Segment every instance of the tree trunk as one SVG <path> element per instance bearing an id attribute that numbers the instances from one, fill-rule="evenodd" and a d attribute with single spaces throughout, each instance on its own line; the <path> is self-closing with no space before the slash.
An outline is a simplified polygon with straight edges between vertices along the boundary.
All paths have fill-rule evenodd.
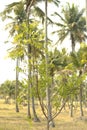
<path id="1" fill-rule="evenodd" d="M 72 52 L 75 52 L 75 42 L 73 34 L 71 32 L 71 34 L 70 38 L 71 36 L 71 40 Z M 73 117 L 73 101 L 71 97 L 70 102 L 70 117 Z"/>
<path id="2" fill-rule="evenodd" d="M 80 84 L 79 94 L 80 106 L 80 114 L 81 118 L 83 115 L 83 111 L 82 98 L 82 94 L 83 96 L 82 92 L 83 88 L 82 90 L 82 84 Z M 79 71 L 79 77 L 82 76 L 82 73 L 83 75 L 85 71 L 85 67 L 84 65 L 84 69 Z"/>
<path id="3" fill-rule="evenodd" d="M 47 130 L 49 130 L 50 129 L 49 124 L 49 119 L 47 117 Z"/>
<path id="4" fill-rule="evenodd" d="M 46 83 L 46 86 L 47 88 L 46 88 L 46 97 L 47 97 L 47 117 L 49 118 L 47 119 L 47 130 L 49 130 L 49 122 L 51 126 L 54 126 L 53 120 L 51 120 L 52 119 L 52 113 L 51 113 L 50 89 L 48 83 Z M 45 0 L 45 60 L 46 60 L 46 79 L 48 78 L 48 53 L 47 54 L 48 46 L 47 46 L 47 0 Z M 47 80 L 46 80 L 47 81 Z M 51 120 L 51 121 L 50 121 Z"/>
<path id="5" fill-rule="evenodd" d="M 31 88 L 33 88 L 33 86 L 37 85 L 37 84 L 36 81 L 37 83 L 36 78 L 36 74 L 35 69 L 38 69 L 34 66 L 37 66 L 35 64 L 36 56 L 36 52 L 34 48 L 33 53 L 34 53 L 33 56 L 33 71 L 32 69 L 33 75 L 32 80 L 32 84 Z M 40 121 L 36 113 L 35 104 L 35 100 L 33 92 L 32 94 L 32 109 L 34 118 L 34 122 L 40 122 Z M 32 90 L 35 91 L 34 89 Z M 35 59 L 34 57 L 35 55 Z M 37 63 L 37 62 L 36 61 L 36 63 Z"/>
<path id="6" fill-rule="evenodd" d="M 71 40 L 72 52 L 75 52 L 75 41 L 72 33 L 71 36 Z"/>
<path id="7" fill-rule="evenodd" d="M 70 103 L 70 117 L 73 117 L 73 100 L 71 98 Z"/>
<path id="8" fill-rule="evenodd" d="M 30 58 L 31 48 L 29 44 L 28 45 L 28 92 L 27 96 L 28 104 L 28 111 L 27 115 L 30 119 L 31 118 L 30 105 L 30 95 L 31 83 L 31 65 L 30 61 L 31 57 Z"/>
<path id="9" fill-rule="evenodd" d="M 28 59 L 28 92 L 27 96 L 28 104 L 28 113 L 27 114 L 29 118 L 31 118 L 30 105 L 30 96 L 31 82 L 31 47 L 30 43 L 27 43 L 27 51 L 28 55 L 27 53 Z M 31 1 L 27 1 L 26 6 L 26 17 L 27 15 L 26 22 L 28 30 L 26 36 L 27 41 L 29 38 L 29 21 L 30 11 L 32 3 L 32 1 L 30 2 Z"/>
<path id="10" fill-rule="evenodd" d="M 18 98 L 17 100 L 18 96 L 18 78 L 19 74 L 18 69 L 19 63 L 18 65 L 19 59 L 20 58 L 17 58 L 16 65 L 16 80 L 15 93 L 15 102 L 16 108 L 16 112 L 19 112 L 18 102 Z"/>
<path id="11" fill-rule="evenodd" d="M 81 117 L 84 116 L 83 111 L 82 98 L 82 85 L 80 85 L 80 115 Z"/>
<path id="12" fill-rule="evenodd" d="M 32 107 L 34 119 L 34 122 L 40 122 L 39 118 L 37 116 L 35 108 L 34 97 L 32 95 Z"/>

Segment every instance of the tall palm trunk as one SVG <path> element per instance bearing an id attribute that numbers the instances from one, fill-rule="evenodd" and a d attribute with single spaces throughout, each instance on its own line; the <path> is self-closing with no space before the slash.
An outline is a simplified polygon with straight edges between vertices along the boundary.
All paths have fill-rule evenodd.
<path id="1" fill-rule="evenodd" d="M 80 102 L 79 100 L 80 104 L 80 116 L 82 117 L 84 115 L 83 112 L 83 107 L 82 102 L 83 92 L 82 83 L 80 86 L 79 94 L 79 98 Z M 79 78 L 83 73 L 84 75 L 84 69 L 83 71 L 81 70 L 80 70 L 79 74 Z M 84 68 L 85 70 L 85 67 Z"/>
<path id="2" fill-rule="evenodd" d="M 51 108 L 50 93 L 50 88 L 47 82 L 46 84 L 46 88 L 47 86 L 46 90 L 47 104 L 47 118 L 48 116 L 47 121 L 47 130 L 49 130 L 49 124 L 53 124 L 52 126 L 54 126 L 54 124 L 52 120 L 51 122 L 52 117 Z M 48 52 L 47 39 L 47 0 L 45 0 L 45 53 L 46 67 L 46 80 L 48 76 Z"/>
<path id="3" fill-rule="evenodd" d="M 28 47 L 28 92 L 27 96 L 28 104 L 28 112 L 27 110 L 28 113 L 27 114 L 29 118 L 31 118 L 30 105 L 30 96 L 31 82 L 31 60 L 30 62 L 31 58 L 31 55 L 30 57 L 31 52 L 31 48 L 29 44 L 27 45 Z"/>
<path id="4" fill-rule="evenodd" d="M 75 52 L 75 42 L 73 34 L 71 32 L 71 42 L 72 52 Z M 73 100 L 71 96 L 70 99 L 70 117 L 73 117 Z"/>
<path id="5" fill-rule="evenodd" d="M 32 84 L 31 81 L 31 68 L 32 70 L 31 65 L 31 44 L 29 43 L 27 44 L 28 52 L 27 50 L 28 54 L 28 93 L 27 97 L 28 101 L 28 117 L 31 118 L 30 105 L 30 92 Z M 34 0 L 27 0 L 26 3 L 27 1 L 26 5 L 26 9 L 27 23 L 28 30 L 27 35 L 27 41 L 30 37 L 29 36 L 29 19 L 31 11 L 32 3 L 33 5 Z M 34 102 L 34 98 L 32 98 L 32 105 Z M 35 112 L 34 110 L 33 112 Z M 34 107 L 33 106 L 33 108 L 34 108 Z"/>
<path id="6" fill-rule="evenodd" d="M 28 55 L 27 53 L 28 57 L 28 92 L 27 96 L 28 104 L 28 109 L 27 114 L 29 118 L 31 118 L 30 105 L 30 96 L 31 82 L 31 46 L 29 42 L 27 45 L 27 51 Z M 26 14 L 27 18 L 26 22 L 27 20 L 27 25 L 28 31 L 26 35 L 28 36 L 26 37 L 28 41 L 29 37 L 29 17 L 30 11 L 30 7 L 27 2 L 26 7 Z"/>
<path id="7" fill-rule="evenodd" d="M 46 49 L 45 53 L 46 52 L 45 56 L 46 64 L 46 79 L 48 76 L 48 60 L 47 47 L 47 0 L 45 0 L 45 51 Z M 47 103 L 47 118 L 48 116 L 47 121 L 47 130 L 49 130 L 50 114 L 51 114 L 50 111 L 51 107 L 50 104 L 51 106 L 50 101 L 50 90 L 48 84 L 46 82 L 47 87 L 46 85 L 47 88 L 46 89 Z"/>
<path id="8" fill-rule="evenodd" d="M 71 40 L 72 52 L 75 52 L 75 42 L 73 34 L 71 34 Z"/>
<path id="9" fill-rule="evenodd" d="M 18 57 L 16 60 L 16 80 L 15 93 L 15 102 L 16 108 L 16 112 L 19 112 L 18 101 L 18 78 L 19 74 L 18 70 L 19 64 L 18 65 L 19 59 Z"/>
<path id="10" fill-rule="evenodd" d="M 73 100 L 71 96 L 70 99 L 71 97 L 70 102 L 70 117 L 73 117 Z"/>
<path id="11" fill-rule="evenodd" d="M 83 111 L 82 98 L 82 94 L 83 96 L 82 91 L 82 85 L 80 85 L 80 100 L 79 98 L 80 102 L 80 116 L 83 117 L 84 116 Z"/>

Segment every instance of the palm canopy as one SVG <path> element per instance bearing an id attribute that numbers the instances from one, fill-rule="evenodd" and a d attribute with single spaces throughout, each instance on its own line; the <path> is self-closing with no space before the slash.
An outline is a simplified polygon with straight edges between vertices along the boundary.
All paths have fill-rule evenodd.
<path id="1" fill-rule="evenodd" d="M 59 29 L 56 31 L 54 32 L 57 32 L 59 38 L 58 41 L 59 42 L 60 40 L 61 44 L 68 35 L 69 35 L 71 40 L 72 50 L 73 51 L 75 51 L 75 46 L 76 42 L 77 42 L 81 43 L 83 40 L 84 42 L 87 37 L 86 32 L 85 34 L 86 30 L 86 22 L 84 17 L 83 16 L 84 10 L 83 8 L 80 12 L 77 5 L 76 7 L 73 3 L 70 7 L 70 5 L 68 2 L 65 8 L 64 6 L 62 10 L 63 17 L 56 12 L 55 11 L 55 15 L 59 17 L 61 19 L 61 23 L 57 22 L 55 23 L 58 27 Z"/>
<path id="2" fill-rule="evenodd" d="M 38 7 L 37 9 L 37 5 L 36 7 L 37 4 L 45 1 L 46 0 L 21 0 L 18 2 L 14 2 L 6 6 L 5 10 L 2 12 L 0 14 L 2 16 L 3 20 L 7 18 L 7 17 L 10 18 L 9 13 L 13 12 L 11 11 L 15 12 L 15 16 L 17 12 L 17 16 L 18 14 L 19 13 L 20 16 L 20 13 L 22 13 L 21 14 L 26 16 L 26 14 L 24 13 L 28 10 L 26 9 L 29 8 L 34 7 L 36 10 L 37 11 L 40 13 L 41 11 L 43 16 L 43 12 L 41 9 L 40 11 Z M 52 1 L 57 7 L 59 4 L 59 0 L 49 0 L 47 1 L 51 3 Z M 22 11 L 23 7 L 25 10 L 25 12 L 22 12 L 23 10 Z M 20 12 L 17 11 L 19 11 L 19 10 L 20 7 Z"/>
<path id="3" fill-rule="evenodd" d="M 4 20 L 8 18 L 10 19 L 14 17 L 18 20 L 21 20 L 21 18 L 23 18 L 22 21 L 26 16 L 26 13 L 24 9 L 24 2 L 22 1 L 18 1 L 20 2 L 14 2 L 6 6 L 6 7 L 3 12 L 0 13 L 0 15 L 2 18 L 2 20 Z M 14 12 L 14 16 L 13 14 Z"/>
<path id="4" fill-rule="evenodd" d="M 79 69 L 83 68 L 86 64 L 87 66 L 87 45 L 83 43 L 81 43 L 81 47 L 80 48 L 77 52 L 71 53 L 70 57 L 71 55 L 71 61 L 76 68 Z"/>

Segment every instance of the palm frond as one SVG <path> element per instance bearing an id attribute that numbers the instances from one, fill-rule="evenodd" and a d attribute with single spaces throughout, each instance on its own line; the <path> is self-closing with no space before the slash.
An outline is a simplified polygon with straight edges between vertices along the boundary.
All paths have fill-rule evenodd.
<path id="1" fill-rule="evenodd" d="M 65 20 L 61 15 L 56 12 L 54 12 L 54 17 L 55 15 L 59 17 L 60 17 L 60 18 L 63 22 L 67 22 Z"/>
<path id="2" fill-rule="evenodd" d="M 6 18 L 7 14 L 13 13 L 12 12 L 14 7 L 15 7 L 21 3 L 19 2 L 14 2 L 12 3 L 8 5 L 7 4 L 5 10 L 0 13 L 0 17 L 1 15 L 3 22 L 7 17 Z"/>
<path id="3" fill-rule="evenodd" d="M 85 10 L 86 9 L 82 9 L 79 13 L 78 11 L 78 14 L 76 18 L 75 17 L 75 22 L 77 22 L 82 16 Z"/>
<path id="4" fill-rule="evenodd" d="M 64 24 L 58 23 L 55 22 L 54 24 L 60 27 L 66 27 Z"/>
<path id="5" fill-rule="evenodd" d="M 78 53 L 72 52 L 71 55 L 72 60 L 73 64 L 77 67 L 80 67 L 81 65 L 80 60 L 81 62 L 79 55 L 76 54 Z"/>
<path id="6" fill-rule="evenodd" d="M 37 6 L 35 6 L 33 11 L 37 17 L 38 16 L 41 20 L 42 18 L 42 23 L 44 23 L 44 20 L 45 14 L 43 10 Z M 47 19 L 49 22 L 49 23 L 53 23 L 53 22 L 48 16 Z"/>
<path id="7" fill-rule="evenodd" d="M 58 7 L 60 2 L 59 0 L 52 0 L 54 4 Z"/>
<path id="8" fill-rule="evenodd" d="M 59 36 L 58 43 L 60 42 L 61 44 L 68 35 L 70 33 L 67 31 L 66 33 L 61 31 L 61 32 L 58 33 Z"/>
<path id="9" fill-rule="evenodd" d="M 42 24 L 44 22 L 44 18 L 45 14 L 38 6 L 35 6 L 33 12 L 34 12 L 36 16 L 40 17 L 42 20 Z"/>

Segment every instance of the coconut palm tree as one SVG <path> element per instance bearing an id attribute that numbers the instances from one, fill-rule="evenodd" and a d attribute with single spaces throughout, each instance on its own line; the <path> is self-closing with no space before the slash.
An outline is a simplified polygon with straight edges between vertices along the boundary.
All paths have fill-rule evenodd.
<path id="1" fill-rule="evenodd" d="M 79 52 L 73 53 L 71 54 L 71 58 L 72 62 L 75 67 L 76 68 L 74 69 L 79 71 L 79 75 L 78 76 L 81 81 L 79 88 L 79 94 L 80 108 L 80 116 L 82 117 L 84 115 L 83 112 L 83 104 L 82 106 L 83 98 L 83 81 L 85 78 L 85 74 L 87 70 L 87 61 L 86 56 L 87 58 L 87 51 L 86 53 L 87 47 L 84 43 L 79 50 L 77 51 Z"/>
<path id="2" fill-rule="evenodd" d="M 84 17 L 83 16 L 84 10 L 83 8 L 80 12 L 78 8 L 78 7 L 73 4 L 70 6 L 70 5 L 68 2 L 67 4 L 64 8 L 63 6 L 62 12 L 63 16 L 59 15 L 56 11 L 55 14 L 57 16 L 61 19 L 61 23 L 59 22 L 55 22 L 56 26 L 57 24 L 58 29 L 55 31 L 58 35 L 58 42 L 61 42 L 62 43 L 67 36 L 70 36 L 71 44 L 72 51 L 75 51 L 75 46 L 77 42 L 81 43 L 83 40 L 84 42 L 87 36 L 85 32 L 86 32 L 86 21 Z"/>
<path id="3" fill-rule="evenodd" d="M 7 25 L 7 28 L 11 27 L 10 31 L 10 35 L 15 37 L 20 34 L 20 32 L 24 30 L 21 30 L 22 24 L 24 21 L 25 23 L 27 16 L 26 18 L 27 14 L 26 16 L 26 11 L 24 9 L 24 2 L 21 1 L 20 3 L 18 2 L 13 3 L 7 6 L 7 8 L 2 12 L 2 16 L 4 19 L 8 18 L 12 20 L 12 22 L 11 23 Z M 15 93 L 16 101 L 16 111 L 20 111 L 18 110 L 17 95 L 18 81 L 18 62 L 20 54 L 19 56 L 19 53 L 17 57 L 16 72 L 16 81 L 17 79 L 16 84 L 16 89 L 15 87 L 16 91 L 15 89 L 16 95 Z M 12 52 L 10 52 L 10 56 L 12 53 L 13 51 L 14 53 L 14 50 L 20 48 L 21 44 L 20 46 L 18 43 L 16 45 L 18 46 L 12 50 Z M 30 111 L 30 107 L 28 103 L 28 116 L 31 117 Z M 14 18 L 10 16 L 12 14 L 8 14 L 12 11 L 13 11 L 15 15 Z M 36 115 L 35 109 L 33 106 L 34 111 L 33 109 L 34 115 L 35 121 L 37 116 Z M 34 103 L 34 102 L 35 101 L 31 102 Z M 29 104 L 29 99 L 28 102 Z M 33 105 L 34 107 L 34 104 Z M 38 121 L 38 118 L 37 119 Z"/>
<path id="4" fill-rule="evenodd" d="M 26 14 L 27 14 L 27 21 L 28 21 L 28 24 L 27 25 L 28 25 L 28 28 L 29 28 L 29 18 L 31 13 L 31 9 L 33 5 L 33 7 L 35 7 L 35 5 L 37 5 L 38 2 L 41 2 L 41 0 L 37 0 L 37 1 L 36 0 L 34 1 L 33 0 L 28 0 L 26 1 Z M 29 97 L 29 93 L 30 93 L 30 83 L 29 82 L 31 78 L 31 63 L 30 63 L 30 60 L 31 60 L 31 46 L 30 43 L 28 43 L 28 66 L 29 66 L 29 70 L 28 70 L 29 75 L 28 75 L 28 79 L 29 79 L 28 82 L 29 85 L 28 85 L 28 106 L 30 106 L 30 104 L 29 104 L 29 99 L 30 97 Z M 45 44 L 47 46 L 47 0 L 45 1 L 45 33 L 46 33 L 46 35 L 45 35 Z M 40 13 L 40 14 L 44 14 L 44 13 L 40 13 L 41 11 L 40 9 L 38 14 Z M 29 115 L 29 111 L 31 111 L 29 110 L 29 107 L 28 107 L 28 115 Z M 57 4 L 57 1 L 54 0 L 54 3 L 56 3 Z M 29 35 L 27 35 L 28 37 L 27 38 L 29 39 Z M 47 62 L 47 59 L 46 59 L 46 62 Z M 50 100 L 49 100 L 49 103 L 50 103 Z M 50 106 L 49 107 L 48 110 L 49 110 Z M 43 2 L 44 0 L 42 0 Z M 52 2 L 51 0 L 50 2 Z M 49 125 L 48 125 L 49 128 Z M 47 63 L 46 64 L 47 65 Z M 50 112 L 51 113 L 51 111 Z M 40 15 L 41 16 L 41 15 Z M 29 30 L 29 29 L 28 29 Z M 47 56 L 47 55 L 46 55 Z M 47 68 L 46 68 L 47 69 Z M 51 114 L 50 114 L 51 115 Z M 48 121 L 49 122 L 49 121 Z"/>
<path id="5" fill-rule="evenodd" d="M 6 9 L 4 10 L 4 12 L 2 13 L 4 17 L 3 18 L 9 17 L 8 18 L 12 18 L 8 15 L 11 11 L 14 11 L 15 14 L 16 14 L 17 17 L 16 18 L 18 23 L 21 22 L 22 19 L 20 18 L 20 15 L 17 15 L 19 13 L 21 12 L 21 15 L 25 16 L 25 19 L 27 19 L 26 21 L 27 21 L 28 30 L 29 30 L 29 20 L 30 20 L 31 9 L 32 9 L 32 7 L 37 7 L 35 6 L 38 2 L 42 2 L 43 1 L 44 2 L 44 0 L 37 0 L 37 1 L 36 0 L 25 0 L 26 1 L 14 2 L 6 7 Z M 29 96 L 30 95 L 30 82 L 29 82 L 31 77 L 31 63 L 30 63 L 30 60 L 31 60 L 31 46 L 30 43 L 28 43 L 28 62 L 29 62 L 28 65 L 29 70 L 28 71 L 29 74 L 28 74 L 28 116 L 31 117 L 31 114 L 30 114 L 30 102 L 29 102 L 29 98 L 31 98 Z M 22 12 L 20 11 L 20 12 L 18 12 L 17 8 L 19 8 L 20 7 L 20 3 L 22 3 L 22 6 L 24 7 L 24 5 L 26 5 L 26 7 L 25 9 L 24 12 Z M 58 0 L 49 0 L 49 2 L 54 2 L 57 5 L 57 2 L 60 2 Z M 29 39 L 28 31 L 26 35 L 27 35 L 27 39 Z M 11 34 L 12 34 L 12 31 L 14 33 L 14 30 L 13 29 L 11 30 Z M 20 8 L 21 9 L 21 8 Z M 23 14 L 24 14 L 24 15 Z"/>
<path id="6" fill-rule="evenodd" d="M 66 38 L 69 36 L 71 41 L 71 44 L 72 52 L 76 51 L 75 50 L 75 46 L 77 42 L 81 43 L 83 40 L 84 42 L 87 36 L 86 33 L 86 21 L 84 17 L 83 16 L 84 10 L 83 8 L 80 12 L 78 8 L 78 7 L 73 4 L 70 7 L 70 5 L 68 2 L 66 6 L 62 8 L 62 12 L 63 16 L 60 15 L 56 12 L 55 11 L 55 15 L 59 17 L 61 21 L 61 23 L 59 22 L 55 22 L 56 26 L 57 25 L 58 28 L 55 32 L 54 30 L 54 34 L 56 32 L 58 35 L 58 41 L 56 41 L 62 43 L 65 39 Z M 70 115 L 72 118 L 73 114 L 72 108 L 73 104 L 72 99 L 71 100 L 71 110 Z"/>
<path id="7" fill-rule="evenodd" d="M 10 21 L 12 22 L 6 25 L 6 29 L 9 29 L 9 32 L 10 36 L 14 37 L 16 33 L 20 33 L 19 32 L 16 28 L 25 20 L 26 16 L 24 9 L 24 6 L 22 1 L 19 6 L 18 4 L 14 9 L 13 6 L 15 4 L 11 4 L 6 7 L 6 8 L 1 14 L 3 20 L 8 19 L 12 20 Z M 17 57 L 16 61 L 17 59 L 16 64 L 16 78 L 15 93 L 15 100 L 16 108 L 16 112 L 19 112 L 18 102 L 18 98 L 17 100 L 18 96 L 18 85 L 19 75 L 18 68 L 19 64 L 18 66 L 19 60 L 20 58 L 24 56 L 17 56 Z M 12 8 L 15 15 L 14 17 L 10 15 L 10 13 L 12 10 Z M 16 47 L 17 49 L 19 47 L 20 48 L 18 44 Z"/>

